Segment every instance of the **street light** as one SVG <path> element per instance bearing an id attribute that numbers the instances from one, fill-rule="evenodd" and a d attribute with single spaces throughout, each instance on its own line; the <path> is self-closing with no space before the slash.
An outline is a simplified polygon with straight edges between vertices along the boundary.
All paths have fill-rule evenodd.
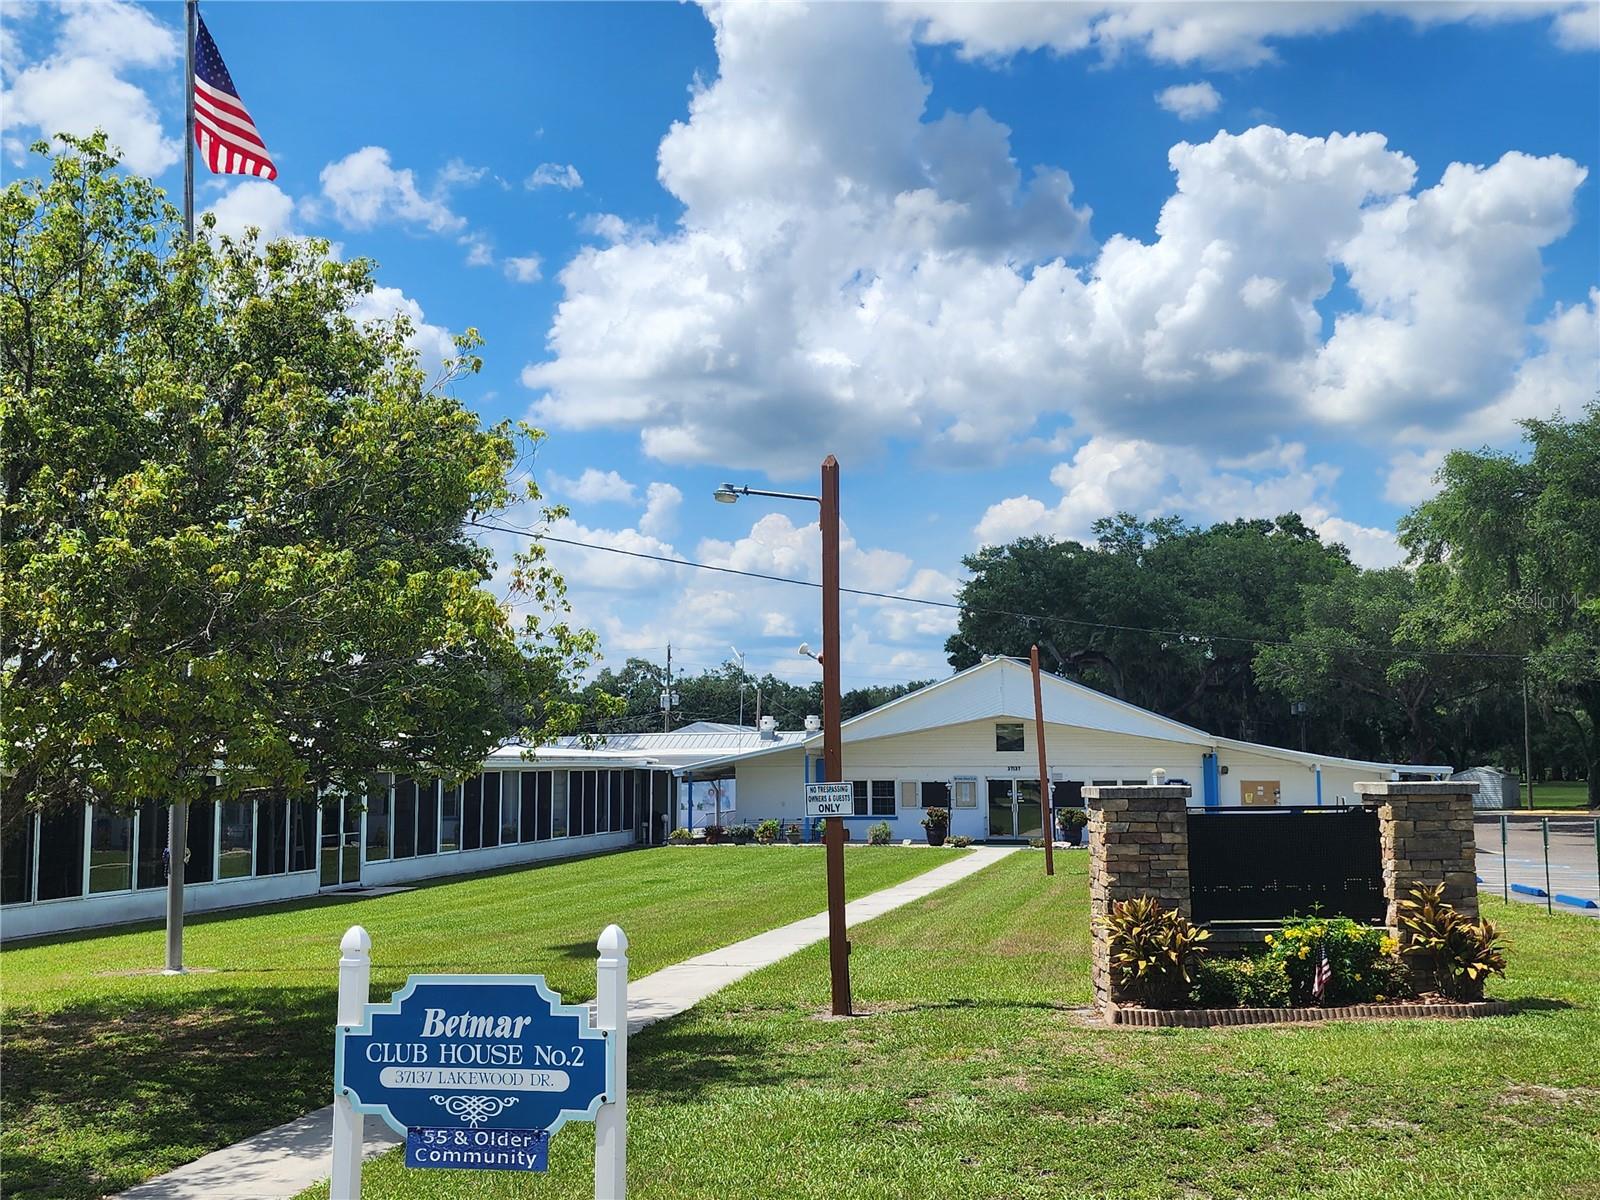
<path id="1" fill-rule="evenodd" d="M 757 496 L 819 503 L 822 550 L 822 653 L 815 656 L 822 666 L 823 694 L 824 779 L 834 782 L 842 781 L 841 703 L 840 699 L 839 464 L 831 453 L 821 464 L 821 492 L 819 496 L 749 488 L 725 482 L 713 492 L 713 498 L 722 503 L 734 504 L 742 496 Z M 848 966 L 849 944 L 846 938 L 843 857 L 844 830 L 841 817 L 826 818 L 824 837 L 827 877 L 831 1003 L 833 1016 L 850 1016 L 852 1009 Z"/>

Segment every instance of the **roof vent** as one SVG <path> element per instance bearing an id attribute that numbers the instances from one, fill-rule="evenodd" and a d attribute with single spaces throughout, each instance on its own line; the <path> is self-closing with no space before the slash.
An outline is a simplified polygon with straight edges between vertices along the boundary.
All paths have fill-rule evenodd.
<path id="1" fill-rule="evenodd" d="M 1150 773 L 1150 784 L 1153 786 L 1160 786 L 1165 785 L 1167 778 L 1167 770 L 1160 768 L 1153 768 Z"/>
<path id="2" fill-rule="evenodd" d="M 771 716 L 764 716 L 760 719 L 759 728 L 759 738 L 764 741 L 775 741 L 777 737 L 777 726 L 776 719 Z"/>
<path id="3" fill-rule="evenodd" d="M 821 730 L 821 720 L 819 716 L 813 714 L 805 716 L 804 723 L 804 728 L 807 733 L 815 733 Z"/>

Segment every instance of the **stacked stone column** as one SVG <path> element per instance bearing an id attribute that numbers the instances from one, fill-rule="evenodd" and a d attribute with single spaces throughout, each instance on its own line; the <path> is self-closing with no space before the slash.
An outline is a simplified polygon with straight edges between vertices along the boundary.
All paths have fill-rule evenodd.
<path id="1" fill-rule="evenodd" d="M 1476 921 L 1479 915 L 1476 875 L 1476 848 L 1473 821 L 1473 798 L 1479 784 L 1463 781 L 1406 782 L 1356 782 L 1355 789 L 1364 802 L 1378 807 L 1383 884 L 1387 906 L 1386 924 L 1398 938 L 1398 905 L 1415 888 L 1443 884 L 1445 900 Z"/>
<path id="2" fill-rule="evenodd" d="M 1189 916 L 1191 912 L 1187 817 L 1186 808 L 1192 789 L 1185 785 L 1151 786 L 1086 786 L 1082 793 L 1088 816 L 1092 936 L 1092 977 L 1096 1007 L 1102 1009 L 1122 998 L 1113 995 L 1110 967 L 1109 939 L 1101 923 L 1113 903 L 1146 895 Z"/>

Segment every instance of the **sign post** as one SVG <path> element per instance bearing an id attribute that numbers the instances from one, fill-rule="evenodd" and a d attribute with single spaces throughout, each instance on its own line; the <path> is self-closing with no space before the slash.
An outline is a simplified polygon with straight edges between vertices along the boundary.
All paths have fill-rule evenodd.
<path id="1" fill-rule="evenodd" d="M 387 1004 L 368 1004 L 371 940 L 360 926 L 351 927 L 342 941 L 334 1081 L 335 1092 L 331 1200 L 360 1200 L 363 1114 L 377 1114 L 406 1139 L 405 1166 L 437 1169 L 546 1170 L 549 1138 L 571 1120 L 594 1120 L 596 1125 L 596 1200 L 626 1200 L 626 1149 L 627 938 L 612 924 L 600 936 L 595 1020 L 586 1006 L 564 1004 L 537 975 L 413 975 Z"/>

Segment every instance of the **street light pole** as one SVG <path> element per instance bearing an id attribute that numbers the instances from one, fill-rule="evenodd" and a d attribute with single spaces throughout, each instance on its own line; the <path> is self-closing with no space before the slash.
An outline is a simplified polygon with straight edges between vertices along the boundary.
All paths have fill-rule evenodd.
<path id="1" fill-rule="evenodd" d="M 822 609 L 823 731 L 824 746 L 823 775 L 828 782 L 843 781 L 841 722 L 839 464 L 831 453 L 821 465 L 821 492 L 819 496 L 754 489 L 724 482 L 713 494 L 717 501 L 730 504 L 751 495 L 816 502 L 820 508 Z M 844 829 L 842 817 L 826 818 L 824 837 L 827 883 L 831 1009 L 834 1016 L 849 1016 L 853 1012 L 849 974 L 849 943 L 846 937 L 844 871 Z"/>

